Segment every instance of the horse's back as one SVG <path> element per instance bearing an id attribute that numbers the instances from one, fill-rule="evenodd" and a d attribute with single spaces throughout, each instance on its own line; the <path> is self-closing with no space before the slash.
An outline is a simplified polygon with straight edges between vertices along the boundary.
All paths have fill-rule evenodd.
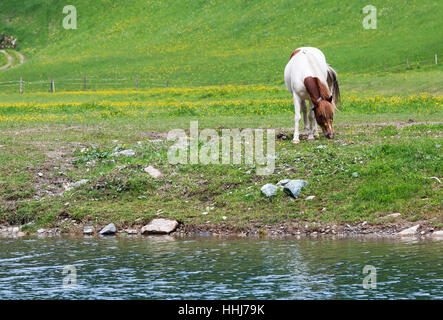
<path id="1" fill-rule="evenodd" d="M 317 77 L 323 81 L 326 81 L 327 73 L 327 66 L 325 56 L 319 49 L 312 47 L 301 47 L 296 49 L 285 68 L 284 76 L 287 89 L 292 93 L 296 93 L 302 96 L 306 96 L 306 90 L 304 86 L 304 79 L 309 76 L 313 77 Z"/>

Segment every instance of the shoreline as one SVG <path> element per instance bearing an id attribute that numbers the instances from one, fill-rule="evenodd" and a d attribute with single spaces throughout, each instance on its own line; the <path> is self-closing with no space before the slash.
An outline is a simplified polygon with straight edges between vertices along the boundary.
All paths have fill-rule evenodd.
<path id="1" fill-rule="evenodd" d="M 178 227 L 173 232 L 167 233 L 157 233 L 142 234 L 140 230 L 143 226 L 134 226 L 126 228 L 118 228 L 114 234 L 100 235 L 99 231 L 105 226 L 93 227 L 93 234 L 85 234 L 82 229 L 88 225 L 77 225 L 64 232 L 59 228 L 38 229 L 37 231 L 25 230 L 18 226 L 0 226 L 0 239 L 12 238 L 17 239 L 28 237 L 48 238 L 53 237 L 94 238 L 154 238 L 169 237 L 183 239 L 192 238 L 215 239 L 327 239 L 394 239 L 443 240 L 443 230 L 437 230 L 429 225 L 427 221 L 397 224 L 391 223 L 380 225 L 370 225 L 366 223 L 337 225 L 323 224 L 308 225 L 297 227 L 292 224 L 283 224 L 241 227 L 224 224 L 214 225 L 204 225 L 179 223 Z M 413 232 L 403 234 L 400 232 L 416 228 Z"/>

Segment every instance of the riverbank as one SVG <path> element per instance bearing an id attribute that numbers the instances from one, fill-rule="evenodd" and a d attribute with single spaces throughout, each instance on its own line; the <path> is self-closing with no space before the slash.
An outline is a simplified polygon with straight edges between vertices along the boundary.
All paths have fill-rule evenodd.
<path id="1" fill-rule="evenodd" d="M 440 97 L 425 95 L 401 97 L 343 97 L 343 103 L 334 120 L 336 133 L 335 140 L 319 139 L 292 144 L 293 113 L 284 90 L 276 87 L 230 86 L 215 88 L 172 88 L 125 95 L 121 92 L 40 94 L 22 97 L 26 101 L 4 102 L 0 106 L 0 224 L 11 226 L 25 226 L 24 231 L 34 233 L 41 229 L 58 228 L 63 235 L 83 226 L 101 227 L 113 222 L 119 230 L 144 226 L 155 217 L 180 221 L 180 228 L 184 233 L 201 232 L 240 234 L 290 234 L 299 232 L 338 233 L 351 225 L 351 233 L 383 233 L 392 234 L 420 222 L 426 234 L 443 228 L 443 217 L 441 207 L 441 155 L 443 119 Z M 247 164 L 244 160 L 239 164 L 171 164 L 167 153 L 176 142 L 167 139 L 169 129 L 181 129 L 189 135 L 191 121 L 198 121 L 199 134 L 209 127 L 220 137 L 224 129 L 275 129 L 275 166 L 272 175 L 258 175 L 256 164 Z M 296 199 L 280 190 L 268 198 L 261 191 L 262 187 L 286 179 L 301 179 L 308 182 Z M 203 141 L 198 147 L 200 153 L 207 144 Z M 84 99 L 102 99 L 100 103 Z M 68 99 L 83 99 L 77 103 Z M 187 141 L 181 147 L 186 150 Z"/>
<path id="2" fill-rule="evenodd" d="M 244 228 L 239 228 L 225 224 L 217 225 L 196 225 L 179 223 L 178 227 L 171 233 L 159 234 L 143 234 L 143 225 L 134 225 L 126 228 L 116 229 L 115 233 L 103 235 L 99 232 L 106 226 L 97 226 L 75 225 L 67 232 L 57 228 L 40 229 L 36 231 L 25 231 L 30 228 L 15 226 L 0 226 L 0 238 L 45 237 L 84 237 L 88 238 L 95 237 L 128 237 L 132 238 L 136 237 L 143 238 L 149 237 L 170 238 L 192 238 L 196 237 L 211 238 L 246 238 L 253 239 L 262 238 L 266 239 L 283 238 L 323 238 L 332 239 L 361 238 L 366 239 L 375 238 L 379 239 L 422 240 L 443 240 L 443 230 L 437 230 L 427 221 L 417 222 L 413 224 L 405 222 L 395 222 L 391 221 L 383 225 L 369 225 L 365 222 L 357 224 L 336 225 L 320 224 L 314 223 L 302 225 L 295 223 L 290 223 L 274 225 L 254 225 Z"/>

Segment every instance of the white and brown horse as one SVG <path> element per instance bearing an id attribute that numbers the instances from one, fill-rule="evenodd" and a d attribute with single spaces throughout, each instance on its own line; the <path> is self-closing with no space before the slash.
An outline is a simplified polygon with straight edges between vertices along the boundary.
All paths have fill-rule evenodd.
<path id="1" fill-rule="evenodd" d="M 334 131 L 332 123 L 334 112 L 339 100 L 339 87 L 335 70 L 327 64 L 324 54 L 318 48 L 308 47 L 302 47 L 295 50 L 292 54 L 284 72 L 284 77 L 286 86 L 293 96 L 295 111 L 295 122 L 293 143 L 299 143 L 299 136 L 300 108 L 302 109 L 304 117 L 304 134 L 308 135 L 308 140 L 313 140 L 314 136 L 318 137 L 318 130 L 314 118 L 322 130 L 326 138 L 332 139 L 334 136 Z M 308 129 L 306 100 L 310 100 L 309 116 L 310 124 Z"/>

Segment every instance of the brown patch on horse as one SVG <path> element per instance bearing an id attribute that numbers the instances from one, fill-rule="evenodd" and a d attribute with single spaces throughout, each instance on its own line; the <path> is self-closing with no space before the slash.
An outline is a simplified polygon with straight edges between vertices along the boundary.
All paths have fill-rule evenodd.
<path id="1" fill-rule="evenodd" d="M 321 127 L 324 133 L 327 138 L 333 138 L 334 132 L 332 125 L 333 118 L 334 112 L 334 106 L 332 102 L 332 96 L 327 86 L 322 83 L 317 77 L 305 77 L 304 82 L 305 86 L 310 96 L 315 116 L 317 122 Z"/>
<path id="2" fill-rule="evenodd" d="M 297 49 L 294 51 L 293 52 L 291 55 L 289 60 L 291 60 L 293 56 L 295 56 L 299 51 L 300 53 L 300 49 Z"/>
<path id="3" fill-rule="evenodd" d="M 317 82 L 314 77 L 306 77 L 304 80 L 304 84 L 311 98 L 312 103 L 317 106 L 318 105 L 317 101 L 320 97 L 320 91 Z"/>
<path id="4" fill-rule="evenodd" d="M 331 102 L 332 100 L 332 96 L 329 90 L 328 86 L 327 86 L 321 82 L 319 78 L 315 77 L 314 79 L 316 80 L 320 93 L 320 95 L 323 99 L 328 101 Z"/>
<path id="5" fill-rule="evenodd" d="M 316 106 L 320 106 L 318 101 L 320 97 L 324 100 L 331 102 L 332 100 L 332 96 L 327 86 L 321 82 L 319 78 L 315 77 L 306 77 L 304 80 L 304 84 L 311 98 L 312 103 Z"/>

